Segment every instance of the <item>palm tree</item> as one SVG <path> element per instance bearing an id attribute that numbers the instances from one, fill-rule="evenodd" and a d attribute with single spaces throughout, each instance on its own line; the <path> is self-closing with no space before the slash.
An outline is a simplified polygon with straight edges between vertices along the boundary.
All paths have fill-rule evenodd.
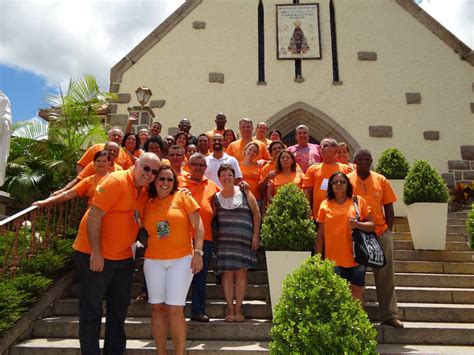
<path id="1" fill-rule="evenodd" d="M 95 77 L 86 74 L 82 80 L 76 80 L 71 79 L 66 94 L 51 95 L 46 99 L 53 107 L 48 113 L 49 124 L 46 128 L 38 122 L 31 122 L 21 125 L 21 128 L 14 130 L 8 163 L 6 171 L 6 181 L 2 188 L 18 200 L 21 205 L 26 205 L 39 198 L 47 195 L 52 191 L 62 186 L 68 181 L 75 177 L 75 164 L 86 148 L 93 144 L 105 141 L 106 136 L 97 112 L 111 100 L 118 99 L 116 94 L 100 92 Z"/>

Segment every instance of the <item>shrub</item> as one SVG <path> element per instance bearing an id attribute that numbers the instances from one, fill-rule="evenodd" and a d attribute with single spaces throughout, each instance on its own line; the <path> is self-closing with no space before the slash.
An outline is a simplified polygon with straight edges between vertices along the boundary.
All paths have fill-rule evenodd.
<path id="1" fill-rule="evenodd" d="M 68 257 L 64 255 L 58 254 L 51 250 L 47 250 L 45 251 L 41 251 L 37 254 L 30 258 L 23 259 L 20 264 L 20 271 L 22 274 L 27 273 L 38 273 L 44 276 L 51 277 L 55 277 L 61 269 L 65 267 L 69 261 Z"/>
<path id="2" fill-rule="evenodd" d="M 316 229 L 311 216 L 311 210 L 308 202 L 302 190 L 292 183 L 280 187 L 276 195 L 272 201 L 263 220 L 261 235 L 262 246 L 267 250 L 278 250 L 301 251 L 309 250 L 314 245 Z"/>
<path id="3" fill-rule="evenodd" d="M 10 281 L 18 291 L 25 292 L 28 296 L 30 303 L 34 302 L 39 295 L 51 284 L 52 280 L 41 275 L 37 273 L 33 274 L 21 274 L 16 277 Z"/>
<path id="4" fill-rule="evenodd" d="M 426 161 L 419 160 L 414 163 L 406 177 L 404 188 L 404 200 L 405 204 L 409 205 L 416 202 L 427 202 L 444 203 L 448 202 L 449 196 L 448 189 L 444 181 L 434 168 Z"/>
<path id="5" fill-rule="evenodd" d="M 466 223 L 466 227 L 468 234 L 470 238 L 470 245 L 471 249 L 474 249 L 474 202 L 471 206 L 471 209 L 469 213 L 468 212 L 468 217 Z"/>
<path id="6" fill-rule="evenodd" d="M 303 265 L 285 279 L 280 300 L 274 309 L 273 324 L 271 331 L 270 353 L 275 354 L 375 354 L 376 344 L 376 332 L 359 303 L 352 298 L 348 283 L 333 272 L 333 263 L 329 261 L 322 261 L 317 255 L 306 260 Z"/>
<path id="7" fill-rule="evenodd" d="M 378 160 L 378 163 L 376 168 L 376 172 L 384 176 L 388 179 L 405 179 L 409 171 L 410 166 L 407 160 L 401 151 L 395 148 L 389 148 L 382 153 Z"/>
<path id="8" fill-rule="evenodd" d="M 27 309 L 26 305 L 28 300 L 28 296 L 25 292 L 17 290 L 13 284 L 13 283 L 8 280 L 3 280 L 0 284 L 0 333 L 11 327 L 22 315 Z"/>

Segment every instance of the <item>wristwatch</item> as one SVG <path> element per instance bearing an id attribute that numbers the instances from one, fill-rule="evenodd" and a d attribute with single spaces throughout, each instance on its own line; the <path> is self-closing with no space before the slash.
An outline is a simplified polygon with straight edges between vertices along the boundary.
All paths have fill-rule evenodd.
<path id="1" fill-rule="evenodd" d="M 202 257 L 203 257 L 204 253 L 203 250 L 199 249 L 194 249 L 194 252 Z"/>

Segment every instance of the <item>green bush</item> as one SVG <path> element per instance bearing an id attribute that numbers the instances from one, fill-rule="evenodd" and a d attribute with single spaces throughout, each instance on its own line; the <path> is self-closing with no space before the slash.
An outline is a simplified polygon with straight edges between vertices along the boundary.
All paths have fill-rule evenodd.
<path id="1" fill-rule="evenodd" d="M 389 148 L 384 151 L 378 159 L 378 163 L 376 168 L 376 172 L 384 176 L 388 179 L 399 179 L 401 180 L 405 178 L 409 171 L 410 166 L 407 160 L 401 151 L 395 148 Z"/>
<path id="2" fill-rule="evenodd" d="M 20 274 L 29 273 L 33 274 L 38 273 L 47 277 L 53 277 L 57 276 L 58 272 L 64 268 L 69 262 L 69 258 L 64 255 L 58 254 L 53 250 L 48 250 L 42 251 L 30 258 L 23 259 L 20 263 Z"/>
<path id="3" fill-rule="evenodd" d="M 472 204 L 471 205 L 471 209 L 469 213 L 468 212 L 468 217 L 466 223 L 466 227 L 468 234 L 470 238 L 470 245 L 471 249 L 474 249 L 474 203 Z"/>
<path id="4" fill-rule="evenodd" d="M 274 309 L 273 324 L 271 331 L 270 354 L 376 354 L 376 331 L 368 319 L 367 315 L 358 302 L 352 296 L 347 282 L 333 272 L 333 263 L 329 261 L 323 261 L 317 255 L 306 260 L 303 265 L 285 279 L 280 300 Z"/>
<path id="5" fill-rule="evenodd" d="M 27 294 L 30 301 L 30 303 L 35 301 L 38 296 L 42 294 L 42 292 L 46 290 L 49 285 L 51 284 L 52 280 L 41 275 L 37 273 L 33 274 L 21 274 L 16 277 L 10 281 L 14 286 L 18 290 Z"/>
<path id="6" fill-rule="evenodd" d="M 61 255 L 68 259 L 72 260 L 74 252 L 74 250 L 72 247 L 74 240 L 70 239 L 60 239 L 53 242 L 53 250 L 55 250 L 57 254 Z"/>
<path id="7" fill-rule="evenodd" d="M 7 280 L 3 280 L 0 284 L 0 333 L 11 327 L 17 320 L 21 318 L 22 314 L 28 309 L 26 306 L 28 302 L 28 294 L 25 292 L 16 289 L 13 283 Z"/>
<path id="8" fill-rule="evenodd" d="M 310 206 L 301 189 L 292 183 L 283 186 L 279 188 L 268 209 L 263 221 L 261 232 L 261 244 L 267 250 L 307 251 L 314 245 L 316 229 L 312 219 Z"/>
<path id="9" fill-rule="evenodd" d="M 409 205 L 416 202 L 427 202 L 444 203 L 448 202 L 449 196 L 448 189 L 444 181 L 434 168 L 426 161 L 416 160 L 406 177 L 406 180 L 404 186 L 404 200 L 405 204 Z"/>

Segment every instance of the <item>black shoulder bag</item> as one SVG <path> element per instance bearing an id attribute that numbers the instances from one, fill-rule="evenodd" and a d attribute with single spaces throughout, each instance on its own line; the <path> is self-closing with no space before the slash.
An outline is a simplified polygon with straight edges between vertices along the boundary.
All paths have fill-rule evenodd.
<path id="1" fill-rule="evenodd" d="M 374 232 L 367 232 L 357 229 L 353 229 L 352 231 L 353 249 L 354 261 L 361 265 L 368 266 L 374 268 L 382 268 L 386 263 L 386 259 L 382 249 Z M 358 203 L 356 194 L 353 197 L 353 201 L 356 214 L 356 218 L 359 222 L 360 216 Z"/>

